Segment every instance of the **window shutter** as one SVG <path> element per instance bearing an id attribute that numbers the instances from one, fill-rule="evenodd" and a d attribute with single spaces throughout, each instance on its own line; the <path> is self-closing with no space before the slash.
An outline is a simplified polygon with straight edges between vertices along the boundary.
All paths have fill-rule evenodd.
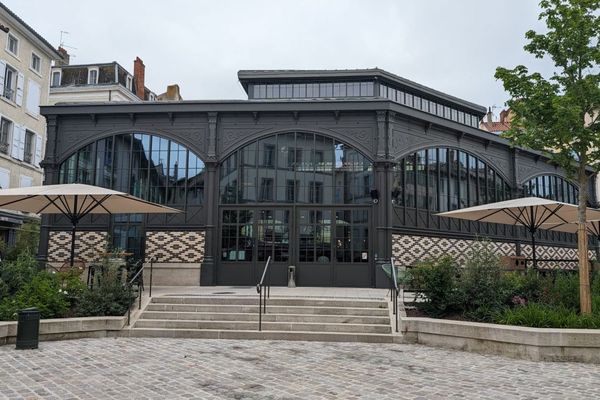
<path id="1" fill-rule="evenodd" d="M 20 187 L 31 187 L 33 182 L 33 178 L 28 176 L 22 175 L 20 177 Z"/>
<path id="2" fill-rule="evenodd" d="M 4 87 L 5 73 L 6 67 L 6 63 L 4 60 L 0 60 L 0 89 L 4 90 L 3 89 Z"/>
<path id="3" fill-rule="evenodd" d="M 19 158 L 19 145 L 21 132 L 20 127 L 20 125 L 13 123 L 12 144 L 11 153 L 12 157 L 18 159 L 23 159 L 21 158 L 23 157 Z"/>
<path id="4" fill-rule="evenodd" d="M 36 135 L 35 150 L 34 166 L 39 166 L 39 165 L 42 160 L 42 138 L 40 135 Z"/>
<path id="5" fill-rule="evenodd" d="M 23 74 L 19 72 L 18 74 L 17 85 L 16 95 L 16 99 L 15 101 L 17 105 L 21 106 L 23 101 L 23 94 L 24 80 L 24 76 Z"/>
<path id="6" fill-rule="evenodd" d="M 28 89 L 26 99 L 26 107 L 28 112 L 34 115 L 39 115 L 40 95 L 41 94 L 40 85 L 32 79 L 28 79 Z"/>
<path id="7" fill-rule="evenodd" d="M 19 160 L 23 161 L 24 159 L 25 142 L 26 138 L 26 130 L 25 126 L 20 126 L 19 148 Z"/>
<path id="8" fill-rule="evenodd" d="M 0 168 L 0 188 L 3 189 L 8 189 L 10 186 L 10 171 L 6 169 L 2 168 Z"/>

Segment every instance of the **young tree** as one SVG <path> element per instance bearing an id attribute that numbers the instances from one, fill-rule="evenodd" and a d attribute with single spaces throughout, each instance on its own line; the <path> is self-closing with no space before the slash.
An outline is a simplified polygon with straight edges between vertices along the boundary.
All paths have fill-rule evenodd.
<path id="1" fill-rule="evenodd" d="M 591 305 L 589 279 L 588 244 L 586 229 L 586 208 L 588 200 L 588 177 L 586 173 L 586 165 L 597 171 L 600 166 L 600 12 L 600 0 L 544 0 L 539 3 L 542 11 L 538 18 L 546 23 L 547 30 L 544 34 L 530 30 L 525 34 L 528 41 L 524 49 L 538 58 L 554 62 L 553 76 L 545 77 L 539 72 L 530 73 L 527 67 L 520 65 L 513 69 L 497 68 L 495 78 L 502 80 L 505 89 L 511 97 L 507 103 L 514 113 L 511 130 L 505 135 L 516 145 L 548 152 L 553 161 L 566 170 L 579 183 L 578 216 L 578 240 L 581 313 L 591 313 Z"/>

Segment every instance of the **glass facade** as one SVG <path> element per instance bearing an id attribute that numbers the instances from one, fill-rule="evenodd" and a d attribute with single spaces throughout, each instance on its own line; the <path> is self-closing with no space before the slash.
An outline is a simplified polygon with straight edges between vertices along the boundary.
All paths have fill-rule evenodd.
<path id="1" fill-rule="evenodd" d="M 369 210 L 365 207 L 352 208 L 347 205 L 368 205 L 371 201 L 371 190 L 373 186 L 373 164 L 356 149 L 327 137 L 303 132 L 292 132 L 264 138 L 246 145 L 224 160 L 220 169 L 220 200 L 222 207 L 221 261 L 230 262 L 265 262 L 269 255 L 274 262 L 287 262 L 312 264 L 355 263 L 369 263 Z M 243 203 L 247 207 L 242 210 L 227 207 Z M 266 209 L 262 203 L 274 203 L 272 209 Z"/>
<path id="2" fill-rule="evenodd" d="M 252 99 L 281 99 L 304 98 L 322 98 L 345 97 L 370 97 L 374 96 L 374 82 L 331 82 L 299 83 L 294 83 L 255 84 L 252 84 Z"/>
<path id="3" fill-rule="evenodd" d="M 379 84 L 379 96 L 409 107 L 466 125 L 476 128 L 479 128 L 480 117 L 477 115 L 468 113 L 468 112 L 427 99 L 411 93 L 382 84 Z"/>
<path id="4" fill-rule="evenodd" d="M 59 183 L 79 183 L 95 185 L 121 191 L 157 203 L 177 206 L 200 205 L 204 200 L 204 183 L 205 169 L 203 161 L 195 154 L 179 143 L 159 136 L 142 133 L 130 133 L 116 135 L 101 139 L 80 149 L 69 157 L 59 166 Z"/>
<path id="5" fill-rule="evenodd" d="M 578 188 L 567 180 L 555 175 L 542 175 L 533 178 L 523 185 L 524 195 L 527 196 L 534 196 L 572 204 L 578 204 Z"/>
<path id="6" fill-rule="evenodd" d="M 431 148 L 418 151 L 409 155 L 398 161 L 394 168 L 392 199 L 395 206 L 414 208 L 433 211 L 445 211 L 477 205 L 506 200 L 511 197 L 511 188 L 498 173 L 483 161 L 473 155 L 457 149 L 449 148 Z"/>
<path id="7" fill-rule="evenodd" d="M 261 202 L 319 204 L 363 204 L 371 202 L 370 191 L 373 186 L 372 163 L 358 151 L 347 145 L 326 137 L 310 133 L 292 132 L 264 138 L 248 144 L 225 159 L 220 168 L 220 194 L 221 204 L 239 204 Z"/>

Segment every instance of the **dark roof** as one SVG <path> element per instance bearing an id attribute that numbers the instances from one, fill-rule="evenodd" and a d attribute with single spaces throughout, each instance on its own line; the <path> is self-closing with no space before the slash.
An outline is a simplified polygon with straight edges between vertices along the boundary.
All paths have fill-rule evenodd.
<path id="1" fill-rule="evenodd" d="M 346 69 L 324 70 L 242 70 L 238 71 L 238 78 L 247 93 L 249 83 L 258 81 L 309 80 L 315 80 L 320 81 L 336 79 L 362 79 L 373 78 L 399 86 L 418 93 L 422 93 L 426 97 L 431 97 L 466 108 L 481 116 L 485 114 L 487 109 L 483 106 L 467 101 L 425 86 L 415 82 L 378 68 L 372 68 L 368 69 Z"/>
<path id="2" fill-rule="evenodd" d="M 21 25 L 37 38 L 41 42 L 46 46 L 49 52 L 55 55 L 55 59 L 62 59 L 62 55 L 57 51 L 52 44 L 51 44 L 43 37 L 17 15 L 1 2 L 0 3 L 0 9 L 5 11 Z"/>

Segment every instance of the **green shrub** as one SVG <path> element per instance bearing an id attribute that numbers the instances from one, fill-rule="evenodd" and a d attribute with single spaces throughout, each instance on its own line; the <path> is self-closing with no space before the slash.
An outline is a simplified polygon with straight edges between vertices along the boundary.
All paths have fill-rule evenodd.
<path id="1" fill-rule="evenodd" d="M 440 258 L 427 260 L 420 263 L 412 270 L 412 286 L 417 290 L 417 299 L 422 301 L 418 303 L 418 307 L 431 316 L 442 316 L 452 312 L 456 311 L 456 283 L 458 272 L 458 267 L 454 260 L 449 256 L 445 256 Z"/>
<path id="2" fill-rule="evenodd" d="M 543 304 L 553 305 L 568 308 L 574 311 L 579 310 L 579 275 L 565 272 L 557 271 L 555 274 L 544 277 L 542 287 L 542 293 L 540 297 L 539 302 Z"/>
<path id="3" fill-rule="evenodd" d="M 534 303 L 530 303 L 525 306 L 502 310 L 495 316 L 494 321 L 501 324 L 546 328 L 582 328 L 595 329 L 600 328 L 600 315 L 596 314 L 588 315 L 581 315 L 569 308 L 562 306 L 553 306 Z M 600 303 L 600 298 L 595 300 Z"/>
<path id="4" fill-rule="evenodd" d="M 39 220 L 30 220 L 22 225 L 17 232 L 15 245 L 7 247 L 4 243 L 0 244 L 0 250 L 3 256 L 3 260 L 15 261 L 23 254 L 29 254 L 33 255 L 37 254 L 40 234 L 40 224 Z"/>
<path id="5" fill-rule="evenodd" d="M 513 303 L 513 299 L 517 297 L 523 299 L 527 302 L 537 302 L 540 298 L 542 291 L 544 278 L 535 270 L 529 269 L 525 273 L 517 272 L 509 272 L 504 274 L 503 279 L 503 284 L 506 289 L 509 299 L 509 304 Z"/>
<path id="6" fill-rule="evenodd" d="M 24 285 L 13 298 L 5 298 L 0 306 L 0 318 L 4 320 L 16 319 L 16 313 L 21 309 L 33 307 L 37 308 L 40 312 L 42 318 L 56 318 L 63 317 L 68 310 L 69 304 L 58 279 L 54 274 L 44 272 L 40 272 L 32 278 L 31 282 Z"/>
<path id="7" fill-rule="evenodd" d="M 119 274 L 113 271 L 109 271 L 105 274 L 100 274 L 92 290 L 85 290 L 79 300 L 76 310 L 76 316 L 121 316 L 125 314 L 130 304 L 131 299 L 128 288 L 124 285 L 119 277 Z"/>
<path id="8" fill-rule="evenodd" d="M 6 260 L 0 263 L 0 279 L 3 283 L 2 285 L 8 296 L 16 294 L 26 283 L 30 282 L 38 270 L 38 264 L 33 254 L 28 251 L 24 251 L 13 260 Z"/>
<path id="9" fill-rule="evenodd" d="M 504 280 L 499 258 L 494 252 L 489 242 L 485 241 L 479 241 L 474 244 L 458 281 L 458 291 L 460 298 L 461 307 L 464 313 L 468 318 L 480 321 L 489 321 L 497 311 L 505 306 L 509 295 L 504 284 Z"/>
<path id="10" fill-rule="evenodd" d="M 600 297 L 600 271 L 596 271 L 592 274 L 591 281 L 591 294 L 594 295 L 599 295 Z"/>

